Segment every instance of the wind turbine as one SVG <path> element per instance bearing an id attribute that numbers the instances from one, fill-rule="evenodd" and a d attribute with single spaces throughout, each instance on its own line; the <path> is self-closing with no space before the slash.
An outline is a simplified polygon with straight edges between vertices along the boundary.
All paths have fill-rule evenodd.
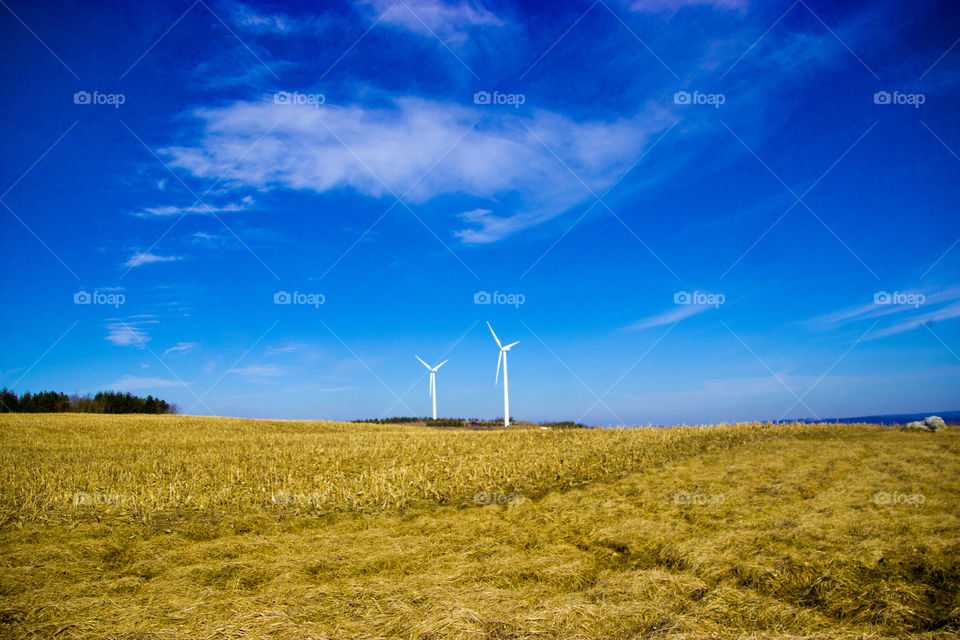
<path id="1" fill-rule="evenodd" d="M 501 360 L 503 365 L 504 379 L 504 427 L 509 426 L 509 406 L 508 385 L 507 362 L 507 353 L 512 347 L 516 345 L 519 341 L 503 346 L 488 321 L 487 324 L 500 350 L 498 358 L 497 373 L 495 380 L 495 385 L 498 384 L 499 375 Z"/>
<path id="2" fill-rule="evenodd" d="M 434 367 L 430 367 L 427 363 L 415 355 L 416 359 L 422 363 L 430 372 L 429 387 L 429 394 L 433 401 L 433 419 L 437 420 L 437 412 L 436 389 L 435 377 L 436 371 L 449 360 L 445 360 Z"/>

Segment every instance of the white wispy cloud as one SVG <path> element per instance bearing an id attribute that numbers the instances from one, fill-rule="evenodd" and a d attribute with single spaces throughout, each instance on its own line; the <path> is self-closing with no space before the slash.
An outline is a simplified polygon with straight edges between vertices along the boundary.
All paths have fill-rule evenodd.
<path id="1" fill-rule="evenodd" d="M 490 242 L 557 216 L 612 184 L 637 159 L 654 135 L 672 125 L 672 118 L 661 105 L 652 103 L 632 117 L 611 121 L 581 122 L 543 110 L 524 115 L 473 103 L 471 94 L 468 105 L 406 97 L 397 98 L 388 106 L 326 105 L 321 109 L 274 103 L 273 99 L 198 110 L 193 113 L 205 123 L 203 135 L 193 146 L 173 146 L 162 150 L 173 166 L 203 178 L 214 179 L 228 169 L 235 184 L 262 189 L 278 187 L 325 192 L 346 187 L 374 198 L 406 193 L 405 201 L 421 204 L 442 195 L 460 195 L 482 205 L 460 216 L 469 226 L 455 232 L 466 243 Z M 249 150 L 237 161 L 237 149 Z M 264 123 L 275 123 L 266 135 Z M 503 201 L 518 203 L 506 208 Z"/>
<path id="2" fill-rule="evenodd" d="M 272 378 L 284 376 L 288 373 L 285 368 L 275 365 L 249 365 L 249 366 L 233 368 L 228 372 L 240 375 L 247 378 Z"/>
<path id="3" fill-rule="evenodd" d="M 147 334 L 144 326 L 159 323 L 151 316 L 136 316 L 127 320 L 110 320 L 106 326 L 107 331 L 106 340 L 117 346 L 133 346 L 141 349 L 151 340 Z"/>
<path id="4" fill-rule="evenodd" d="M 177 380 L 152 377 L 139 377 L 127 375 L 108 385 L 108 388 L 120 391 L 130 391 L 155 388 L 167 388 L 172 387 L 187 386 L 187 383 Z"/>
<path id="5" fill-rule="evenodd" d="M 479 3 L 462 0 L 458 2 L 446 2 L 442 0 L 405 0 L 401 3 L 394 0 L 363 0 L 360 4 L 372 8 L 375 14 L 372 18 L 382 24 L 392 25 L 425 36 L 436 36 L 447 42 L 463 42 L 468 36 L 469 30 L 478 27 L 492 27 L 505 25 L 504 21 Z"/>
<path id="6" fill-rule="evenodd" d="M 690 305 L 679 305 L 674 309 L 643 319 L 626 327 L 625 330 L 637 330 L 651 328 L 671 324 L 687 318 L 715 308 L 714 306 L 710 305 L 688 304 Z"/>
<path id="7" fill-rule="evenodd" d="M 285 345 L 267 348 L 264 354 L 269 356 L 299 353 L 305 350 L 304 345 L 294 344 L 285 344 Z"/>
<path id="8" fill-rule="evenodd" d="M 186 353 L 195 349 L 199 344 L 195 342 L 180 342 L 173 346 L 163 351 L 163 355 L 166 356 L 175 353 Z"/>
<path id="9" fill-rule="evenodd" d="M 299 20 L 284 14 L 258 11 L 246 5 L 238 3 L 228 3 L 231 18 L 234 24 L 259 32 L 270 32 L 289 33 L 299 28 Z"/>
<path id="10" fill-rule="evenodd" d="M 241 30 L 257 34 L 280 35 L 291 35 L 303 32 L 316 32 L 331 25 L 331 19 L 324 15 L 316 15 L 303 13 L 295 16 L 287 13 L 266 10 L 261 7 L 255 8 L 249 5 L 238 2 L 221 2 L 219 5 L 225 18 L 235 26 Z"/>
<path id="11" fill-rule="evenodd" d="M 635 0 L 630 4 L 630 8 L 635 11 L 648 12 L 675 12 L 680 9 L 686 7 L 703 6 L 723 10 L 737 10 L 746 8 L 748 4 L 748 0 Z"/>
<path id="12" fill-rule="evenodd" d="M 203 246 L 206 250 L 219 249 L 244 249 L 243 245 L 239 238 L 243 238 L 245 242 L 256 243 L 260 246 L 284 244 L 283 245 L 295 244 L 303 240 L 285 237 L 282 233 L 271 229 L 252 227 L 238 224 L 231 226 L 231 230 L 225 230 L 221 232 L 205 231 L 196 231 L 183 238 L 183 242 L 189 246 Z"/>
<path id="13" fill-rule="evenodd" d="M 920 327 L 925 324 L 960 317 L 960 286 L 950 286 L 942 289 L 924 289 L 913 291 L 881 292 L 888 295 L 912 296 L 917 304 L 898 303 L 894 300 L 890 303 L 867 303 L 814 317 L 801 323 L 814 329 L 823 330 L 831 330 L 849 324 L 873 320 L 896 319 L 896 324 L 875 329 L 864 340 L 873 340 L 909 331 Z"/>
<path id="14" fill-rule="evenodd" d="M 815 317 L 805 322 L 815 328 L 834 328 L 839 325 L 852 320 L 865 318 L 869 314 L 879 309 L 875 303 L 867 303 L 853 308 L 844 309 Z M 894 311 L 902 310 L 899 306 L 894 309 Z"/>
<path id="15" fill-rule="evenodd" d="M 179 256 L 163 256 L 157 255 L 147 252 L 136 252 L 122 265 L 131 268 L 153 263 L 177 261 L 183 259 Z"/>
<path id="16" fill-rule="evenodd" d="M 193 243 L 219 243 L 223 237 L 216 234 L 212 234 L 207 232 L 195 232 L 190 236 Z"/>
<path id="17" fill-rule="evenodd" d="M 928 325 L 937 322 L 960 317 L 960 301 L 945 307 L 915 316 L 909 319 L 884 329 L 873 332 L 865 339 L 870 340 L 877 339 L 913 330 L 919 328 L 923 325 Z"/>
<path id="18" fill-rule="evenodd" d="M 202 203 L 198 203 L 186 206 L 182 206 L 170 205 L 144 208 L 143 210 L 133 214 L 138 217 L 158 217 L 177 216 L 188 214 L 211 215 L 217 213 L 222 213 L 237 212 L 247 210 L 255 203 L 252 196 L 247 195 L 240 202 L 221 205 L 217 206 L 213 206 Z"/>
<path id="19" fill-rule="evenodd" d="M 360 0 L 354 4 L 372 23 L 395 27 L 428 37 L 437 36 L 446 42 L 459 43 L 466 39 L 472 28 L 503 26 L 505 22 L 476 0 L 445 1 L 438 0 Z M 316 34 L 326 29 L 337 28 L 337 18 L 329 14 L 316 14 L 302 13 L 295 15 L 274 11 L 270 11 L 238 2 L 224 2 L 220 4 L 226 17 L 237 29 L 256 35 L 289 36 L 305 34 Z"/>

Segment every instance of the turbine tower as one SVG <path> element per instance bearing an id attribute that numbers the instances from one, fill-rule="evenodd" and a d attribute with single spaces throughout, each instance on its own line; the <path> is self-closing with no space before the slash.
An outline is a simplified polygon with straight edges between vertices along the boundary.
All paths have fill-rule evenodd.
<path id="1" fill-rule="evenodd" d="M 507 361 L 507 353 L 512 347 L 516 345 L 519 341 L 503 346 L 488 321 L 487 324 L 500 350 L 498 358 L 497 373 L 495 380 L 495 385 L 498 384 L 501 360 L 503 365 L 504 381 L 504 426 L 509 427 L 509 405 L 508 384 Z"/>
<path id="2" fill-rule="evenodd" d="M 429 385 L 429 394 L 433 402 L 432 412 L 433 420 L 437 420 L 437 411 L 436 388 L 435 375 L 437 370 L 449 360 L 445 360 L 434 367 L 430 367 L 427 363 L 415 355 L 416 359 L 422 363 L 430 372 Z"/>

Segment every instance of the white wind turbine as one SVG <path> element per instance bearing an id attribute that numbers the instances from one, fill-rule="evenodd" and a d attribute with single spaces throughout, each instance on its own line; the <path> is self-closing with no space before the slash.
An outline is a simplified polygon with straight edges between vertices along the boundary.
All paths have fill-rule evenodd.
<path id="1" fill-rule="evenodd" d="M 512 347 L 516 345 L 519 341 L 503 346 L 488 321 L 487 324 L 500 350 L 498 358 L 497 373 L 494 384 L 498 384 L 499 375 L 501 360 L 503 365 L 504 379 L 504 427 L 509 426 L 509 404 L 508 385 L 507 362 L 507 353 Z"/>
<path id="2" fill-rule="evenodd" d="M 436 388 L 435 375 L 437 370 L 449 360 L 445 360 L 434 367 L 430 367 L 427 363 L 415 355 L 416 359 L 422 363 L 430 372 L 429 387 L 429 394 L 433 401 L 433 419 L 437 420 L 437 411 Z"/>

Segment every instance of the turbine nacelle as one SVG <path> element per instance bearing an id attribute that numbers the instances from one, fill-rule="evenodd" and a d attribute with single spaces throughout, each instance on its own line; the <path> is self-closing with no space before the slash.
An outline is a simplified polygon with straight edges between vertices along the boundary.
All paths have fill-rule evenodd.
<path id="1" fill-rule="evenodd" d="M 415 354 L 415 358 L 419 361 L 430 371 L 434 373 L 447 362 L 449 361 L 448 359 L 443 361 L 434 367 L 431 367 L 425 362 L 417 356 Z"/>

